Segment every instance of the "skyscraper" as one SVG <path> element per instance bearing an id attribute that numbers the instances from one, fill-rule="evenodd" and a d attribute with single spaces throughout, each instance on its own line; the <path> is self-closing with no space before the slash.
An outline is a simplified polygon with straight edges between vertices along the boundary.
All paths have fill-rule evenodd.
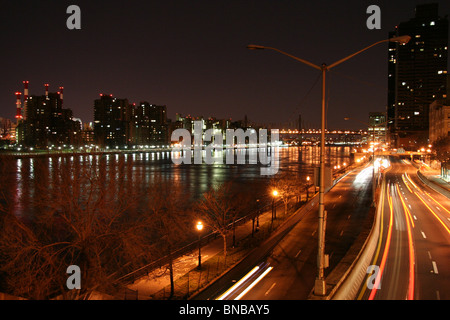
<path id="1" fill-rule="evenodd" d="M 368 131 L 369 135 L 373 141 L 377 142 L 382 143 L 386 142 L 386 131 L 385 133 L 386 127 L 386 117 L 385 113 L 381 112 L 370 112 L 369 115 L 369 124 Z"/>
<path id="2" fill-rule="evenodd" d="M 119 99 L 107 94 L 101 94 L 100 99 L 96 99 L 94 103 L 94 136 L 95 144 L 101 147 L 120 148 L 143 145 L 150 146 L 159 146 L 166 145 L 168 140 L 167 136 L 168 132 L 167 115 L 167 110 L 165 105 L 157 105 L 151 104 L 145 101 L 141 102 L 137 105 L 134 103 L 129 103 L 127 99 Z"/>
<path id="3" fill-rule="evenodd" d="M 122 148 L 130 143 L 129 139 L 130 139 L 129 129 L 131 113 L 131 107 L 127 99 L 120 99 L 107 94 L 101 94 L 100 99 L 96 99 L 94 103 L 94 135 L 96 144 L 102 147 L 117 147 Z"/>
<path id="4" fill-rule="evenodd" d="M 71 109 L 63 108 L 63 101 L 61 92 L 55 93 L 47 93 L 41 96 L 31 95 L 25 100 L 27 108 L 22 120 L 18 127 L 18 143 L 22 145 L 30 147 L 45 148 L 55 146 L 67 146 L 71 145 L 76 146 L 80 143 L 80 139 L 79 135 L 81 128 L 80 123 L 73 118 L 73 113 Z"/>
<path id="5" fill-rule="evenodd" d="M 424 4 L 416 7 L 415 17 L 405 22 L 400 23 L 388 36 L 392 37 L 406 35 L 411 36 L 411 41 L 404 46 L 393 42 L 389 44 L 388 63 L 388 104 L 387 108 L 388 128 L 388 138 L 392 146 L 408 148 L 415 150 L 418 145 L 427 144 L 428 140 L 429 118 L 429 106 L 434 100 L 443 98 L 446 93 L 446 81 L 448 54 L 448 21 L 447 16 L 440 18 L 438 4 Z"/>
<path id="6" fill-rule="evenodd" d="M 166 105 L 162 106 L 151 104 L 145 101 L 144 101 L 135 106 L 133 104 L 130 130 L 131 134 L 130 133 L 132 144 L 137 145 L 154 145 L 159 146 L 168 144 L 168 139 L 167 135 L 168 133 L 167 114 Z"/>

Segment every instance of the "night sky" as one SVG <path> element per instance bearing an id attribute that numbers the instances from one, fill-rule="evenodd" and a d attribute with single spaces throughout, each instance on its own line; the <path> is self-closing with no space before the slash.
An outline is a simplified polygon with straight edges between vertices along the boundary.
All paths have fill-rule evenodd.
<path id="1" fill-rule="evenodd" d="M 301 114 L 306 127 L 320 127 L 321 84 L 319 71 L 273 51 L 266 50 L 248 51 L 245 45 L 256 44 L 274 47 L 319 65 L 324 62 L 330 64 L 377 41 L 387 38 L 396 25 L 413 17 L 416 4 L 439 2 L 440 17 L 450 13 L 450 1 L 404 0 L 379 1 L 267 0 L 152 1 L 47 0 L 23 1 L 0 0 L 0 39 L 1 43 L 0 116 L 13 119 L 15 114 L 15 91 L 23 91 L 22 80 L 29 80 L 30 95 L 44 95 L 44 83 L 50 83 L 50 92 L 57 92 L 59 86 L 64 86 L 64 106 L 73 110 L 75 116 L 84 122 L 93 121 L 93 103 L 100 93 L 106 93 L 138 103 L 142 101 L 167 105 L 168 117 L 174 119 L 176 113 L 195 116 L 241 119 L 246 115 L 250 121 L 282 123 L 295 119 Z M 366 122 L 370 111 L 385 111 L 387 98 L 387 44 L 381 44 L 333 69 L 327 74 L 329 88 L 328 129 L 362 128 L 361 123 L 344 121 L 345 116 Z M 373 3 L 381 7 L 381 30 L 370 30 L 366 27 L 367 7 Z M 75 4 L 81 8 L 81 30 L 70 30 L 66 28 L 67 6 Z"/>

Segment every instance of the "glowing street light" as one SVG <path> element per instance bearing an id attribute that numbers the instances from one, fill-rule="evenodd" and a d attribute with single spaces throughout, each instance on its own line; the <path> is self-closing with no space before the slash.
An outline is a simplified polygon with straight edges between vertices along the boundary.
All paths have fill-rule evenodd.
<path id="1" fill-rule="evenodd" d="M 308 176 L 306 177 L 307 183 L 307 188 L 306 186 L 307 193 L 307 197 L 306 201 L 310 200 L 309 199 L 309 185 L 310 177 Z"/>
<path id="2" fill-rule="evenodd" d="M 196 227 L 196 228 L 198 231 L 199 236 L 198 245 L 198 268 L 200 271 L 201 267 L 201 233 L 204 227 L 202 222 L 200 221 L 198 221 Z"/>
<path id="3" fill-rule="evenodd" d="M 273 198 L 272 199 L 272 225 L 275 218 L 276 220 L 276 208 L 274 204 L 275 203 L 275 199 L 278 195 L 278 191 L 277 190 L 273 190 L 272 193 Z"/>

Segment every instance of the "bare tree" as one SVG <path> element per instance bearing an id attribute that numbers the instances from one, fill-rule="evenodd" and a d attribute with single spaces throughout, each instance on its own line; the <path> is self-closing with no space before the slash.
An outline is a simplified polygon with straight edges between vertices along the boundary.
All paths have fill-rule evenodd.
<path id="1" fill-rule="evenodd" d="M 160 256 L 168 258 L 167 270 L 170 278 L 170 294 L 169 298 L 172 298 L 174 294 L 174 279 L 173 256 L 173 251 L 183 245 L 188 239 L 192 239 L 194 222 L 194 218 L 188 207 L 190 203 L 188 195 L 183 187 L 179 182 L 171 180 L 164 180 L 159 176 L 153 183 L 147 187 L 147 200 L 148 218 L 152 226 L 152 234 L 158 239 L 154 239 L 155 244 L 155 248 Z"/>
<path id="2" fill-rule="evenodd" d="M 271 179 L 269 184 L 271 193 L 276 190 L 278 194 L 274 197 L 279 197 L 283 201 L 285 208 L 285 215 L 288 211 L 288 206 L 289 202 L 293 196 L 297 196 L 301 192 L 300 187 L 298 180 L 295 175 L 288 172 L 283 172 L 278 174 Z"/>
<path id="3" fill-rule="evenodd" d="M 198 202 L 196 206 L 207 226 L 210 227 L 212 231 L 216 232 L 223 238 L 223 250 L 224 256 L 226 259 L 227 251 L 227 237 L 232 230 L 230 227 L 238 216 L 242 214 L 245 210 L 245 201 L 241 201 L 244 194 L 236 191 L 233 187 L 233 182 L 225 182 L 225 183 L 212 186 L 208 192 L 204 193 L 202 197 Z"/>
<path id="4" fill-rule="evenodd" d="M 114 292 L 116 281 L 125 271 L 141 265 L 150 259 L 152 248 L 148 240 L 148 233 L 151 229 L 146 218 L 140 216 L 139 200 L 143 197 L 134 187 L 139 181 L 131 181 L 122 163 L 107 163 L 103 161 L 84 164 L 62 158 L 60 163 L 56 161 L 49 181 L 45 184 L 39 185 L 34 199 L 35 215 L 27 224 L 10 210 L 2 210 L 2 233 L 0 237 L 0 266 L 7 276 L 7 285 L 12 294 L 31 299 L 48 299 L 61 294 L 64 299 L 89 299 L 94 292 Z M 68 265 L 78 265 L 81 270 L 82 288 L 78 290 L 69 290 L 65 287 L 68 276 L 66 272 Z M 40 170 L 36 168 L 36 176 Z"/>

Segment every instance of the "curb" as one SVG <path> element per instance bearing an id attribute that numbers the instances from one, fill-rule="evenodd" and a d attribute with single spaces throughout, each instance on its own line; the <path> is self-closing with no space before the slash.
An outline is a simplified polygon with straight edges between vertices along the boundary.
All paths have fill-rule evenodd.
<path id="1" fill-rule="evenodd" d="M 423 183 L 431 188 L 437 192 L 450 199 L 450 191 L 447 190 L 442 187 L 433 181 L 427 178 L 427 176 L 422 173 L 419 168 L 419 170 L 417 170 L 417 174 L 419 178 Z"/>

